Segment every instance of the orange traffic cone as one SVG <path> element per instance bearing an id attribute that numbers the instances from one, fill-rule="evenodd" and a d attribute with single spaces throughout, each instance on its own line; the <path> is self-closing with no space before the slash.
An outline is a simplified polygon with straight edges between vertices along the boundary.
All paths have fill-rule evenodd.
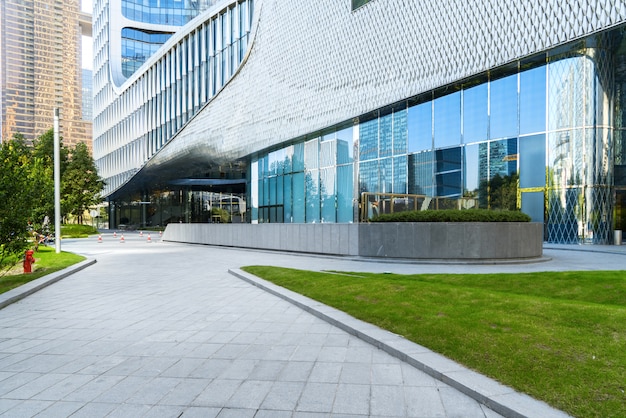
<path id="1" fill-rule="evenodd" d="M 115 239 L 116 237 L 117 239 L 117 234 L 115 230 L 113 235 Z"/>
<path id="2" fill-rule="evenodd" d="M 143 237 L 143 231 L 140 231 L 139 235 L 141 236 L 139 237 Z"/>
<path id="3" fill-rule="evenodd" d="M 100 243 L 104 242 L 102 240 L 102 236 L 100 235 L 99 234 L 97 242 Z"/>
<path id="4" fill-rule="evenodd" d="M 151 243 L 152 241 L 151 242 L 151 237 L 149 233 L 148 232 L 147 239 L 147 243 Z"/>
<path id="5" fill-rule="evenodd" d="M 162 231 L 159 231 L 159 236 L 162 236 Z"/>
<path id="6" fill-rule="evenodd" d="M 124 243 L 125 241 L 123 234 L 121 234 L 120 243 Z"/>

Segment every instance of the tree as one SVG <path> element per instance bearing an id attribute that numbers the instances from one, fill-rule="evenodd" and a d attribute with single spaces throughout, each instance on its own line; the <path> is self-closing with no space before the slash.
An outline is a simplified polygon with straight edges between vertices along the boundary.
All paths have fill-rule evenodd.
<path id="1" fill-rule="evenodd" d="M 34 143 L 32 154 L 31 169 L 32 167 L 31 175 L 35 184 L 36 191 L 32 217 L 37 229 L 46 215 L 50 219 L 54 219 L 54 130 L 50 129 L 39 137 Z M 62 178 L 68 164 L 68 160 L 69 150 L 63 146 L 62 139 L 60 137 L 60 174 Z"/>
<path id="2" fill-rule="evenodd" d="M 23 136 L 16 134 L 12 140 L 0 144 L 0 266 L 13 265 L 19 258 L 28 245 L 28 237 L 29 221 L 34 201 L 34 189 L 30 171 L 31 154 L 24 141 Z"/>
<path id="3" fill-rule="evenodd" d="M 94 205 L 98 204 L 101 200 L 100 194 L 104 186 L 104 182 L 99 178 L 94 160 L 90 155 L 86 145 L 83 143 L 78 143 L 71 151 L 70 158 L 65 171 L 62 176 L 63 206 L 66 212 L 77 217 L 79 223 L 82 223 L 82 216 L 85 210 Z"/>

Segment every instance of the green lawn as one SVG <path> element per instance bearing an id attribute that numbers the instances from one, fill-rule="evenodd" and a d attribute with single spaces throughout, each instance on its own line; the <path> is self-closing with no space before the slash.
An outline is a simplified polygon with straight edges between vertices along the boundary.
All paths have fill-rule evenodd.
<path id="1" fill-rule="evenodd" d="M 244 270 L 284 287 L 317 300 L 418 343 L 577 417 L 626 417 L 626 271 L 551 272 L 519 274 L 461 275 L 401 275 L 356 273 L 331 274 L 252 265 Z"/>
<path id="2" fill-rule="evenodd" d="M 84 260 L 86 258 L 72 253 L 64 252 L 57 254 L 54 247 L 48 247 L 40 245 L 38 251 L 33 254 L 36 261 L 33 265 L 33 272 L 29 274 L 24 274 L 21 261 L 7 275 L 5 270 L 0 271 L 0 294 L 8 291 L 21 285 L 46 275 L 63 269 Z"/>

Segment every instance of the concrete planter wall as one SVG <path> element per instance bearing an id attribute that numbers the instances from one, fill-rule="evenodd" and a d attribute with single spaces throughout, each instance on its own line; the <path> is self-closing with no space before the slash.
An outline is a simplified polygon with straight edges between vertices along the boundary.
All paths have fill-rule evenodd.
<path id="1" fill-rule="evenodd" d="M 163 237 L 164 241 L 309 253 L 349 256 L 418 259 L 488 260 L 537 258 L 542 256 L 543 223 L 374 223 L 352 224 L 168 224 Z"/>

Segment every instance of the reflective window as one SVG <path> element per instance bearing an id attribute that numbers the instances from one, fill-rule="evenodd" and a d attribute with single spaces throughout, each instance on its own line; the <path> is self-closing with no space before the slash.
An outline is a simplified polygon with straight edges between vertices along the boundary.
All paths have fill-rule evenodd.
<path id="1" fill-rule="evenodd" d="M 433 167 L 433 151 L 408 155 L 408 190 L 410 194 L 419 194 L 429 196 L 433 196 L 433 176 L 434 172 Z"/>
<path id="2" fill-rule="evenodd" d="M 293 145 L 293 165 L 292 172 L 299 172 L 304 171 L 304 144 L 305 143 L 301 142 Z"/>
<path id="3" fill-rule="evenodd" d="M 435 175 L 437 196 L 442 197 L 455 197 L 460 196 L 461 192 L 461 172 L 456 170 L 455 172 L 443 173 Z"/>
<path id="4" fill-rule="evenodd" d="M 546 172 L 545 173 L 546 149 L 545 134 L 534 136 L 519 138 L 519 160 L 520 188 L 542 187 L 545 186 Z"/>
<path id="5" fill-rule="evenodd" d="M 337 163 L 340 164 L 352 163 L 354 159 L 353 127 L 348 128 L 344 129 L 337 132 Z"/>
<path id="6" fill-rule="evenodd" d="M 508 137 L 517 136 L 517 117 L 518 113 L 517 104 L 518 100 L 517 93 L 517 74 L 509 76 L 490 82 L 490 137 L 494 139 Z"/>
<path id="7" fill-rule="evenodd" d="M 293 218 L 292 185 L 292 177 L 291 173 L 284 176 L 284 194 L 283 192 L 284 207 L 283 211 L 284 215 L 284 222 L 289 223 L 294 222 Z"/>
<path id="8" fill-rule="evenodd" d="M 371 120 L 362 122 L 359 125 L 359 157 L 360 161 L 368 160 L 378 158 L 378 119 L 376 118 Z"/>
<path id="9" fill-rule="evenodd" d="M 345 223 L 346 222 L 353 222 L 354 215 L 353 212 L 353 205 L 354 184 L 353 175 L 353 164 L 340 166 L 337 167 L 337 222 Z"/>
<path id="10" fill-rule="evenodd" d="M 417 152 L 432 149 L 432 102 L 427 102 L 415 106 L 409 107 L 408 112 L 407 124 L 408 134 L 408 152 Z"/>
<path id="11" fill-rule="evenodd" d="M 378 172 L 379 176 L 379 182 L 374 190 L 379 192 L 386 193 L 391 193 L 393 189 L 393 158 L 387 158 L 379 160 Z"/>
<path id="12" fill-rule="evenodd" d="M 292 208 L 292 215 L 294 223 L 305 223 L 305 176 L 304 172 L 294 173 L 292 180 L 292 199 L 293 203 Z"/>
<path id="13" fill-rule="evenodd" d="M 454 147 L 456 148 L 451 148 L 440 150 L 435 151 L 436 165 L 436 172 L 442 172 L 461 169 L 461 147 Z"/>
<path id="14" fill-rule="evenodd" d="M 460 92 L 456 92 L 445 96 L 440 97 L 434 100 L 434 142 L 435 148 L 440 148 L 452 146 L 460 144 L 461 140 L 461 109 Z"/>
<path id="15" fill-rule="evenodd" d="M 336 222 L 336 190 L 335 186 L 336 182 L 336 167 L 326 168 L 320 170 L 320 184 L 321 212 L 321 222 Z"/>
<path id="16" fill-rule="evenodd" d="M 546 66 L 537 68 L 520 73 L 520 134 L 525 134 L 545 131 L 546 127 Z"/>
<path id="17" fill-rule="evenodd" d="M 382 158 L 391 156 L 393 152 L 393 136 L 392 125 L 393 117 L 392 113 L 390 113 L 385 115 L 381 115 L 379 119 L 379 157 Z"/>
<path id="18" fill-rule="evenodd" d="M 473 145 L 466 145 L 464 148 L 464 161 L 463 166 L 464 170 L 463 174 L 464 184 L 463 195 L 467 197 L 478 197 L 481 160 L 479 156 L 479 147 L 478 143 Z"/>
<path id="19" fill-rule="evenodd" d="M 507 176 L 513 173 L 517 172 L 517 139 L 515 138 L 497 141 L 493 141 L 489 143 L 489 177 L 492 178 L 497 175 L 503 176 Z"/>
<path id="20" fill-rule="evenodd" d="M 585 75 L 584 66 L 585 58 L 576 57 L 551 62 L 548 67 L 548 129 L 552 130 L 577 127 L 582 127 L 584 123 L 584 117 L 586 101 L 591 101 L 593 96 L 589 97 L 592 87 L 592 80 Z"/>
<path id="21" fill-rule="evenodd" d="M 402 156 L 396 157 L 393 158 L 393 184 L 392 193 L 407 193 L 408 160 L 406 155 Z"/>
<path id="22" fill-rule="evenodd" d="M 378 186 L 378 162 L 379 161 L 375 160 L 364 162 L 359 164 L 359 190 L 362 194 L 362 192 L 375 192 L 379 191 Z"/>
<path id="23" fill-rule="evenodd" d="M 404 109 L 395 110 L 393 116 L 393 155 L 407 154 L 407 108 L 402 108 Z"/>
<path id="24" fill-rule="evenodd" d="M 469 143 L 486 140 L 488 136 L 488 86 L 486 83 L 463 91 L 463 139 L 464 143 Z"/>
<path id="25" fill-rule="evenodd" d="M 129 77 L 152 55 L 171 37 L 172 33 L 157 33 L 127 28 L 122 28 L 122 72 L 125 77 Z"/>
<path id="26" fill-rule="evenodd" d="M 320 222 L 320 195 L 319 170 L 307 170 L 305 173 L 305 183 L 306 205 L 306 223 L 316 223 Z"/>
<path id="27" fill-rule="evenodd" d="M 530 216 L 532 222 L 537 222 L 544 223 L 544 192 L 522 192 L 521 197 L 521 211 L 526 214 Z"/>

